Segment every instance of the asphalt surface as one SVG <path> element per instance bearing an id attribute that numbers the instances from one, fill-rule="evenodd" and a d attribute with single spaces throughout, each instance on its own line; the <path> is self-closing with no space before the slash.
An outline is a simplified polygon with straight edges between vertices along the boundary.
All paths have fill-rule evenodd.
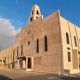
<path id="1" fill-rule="evenodd" d="M 12 70 L 0 69 L 0 80 L 80 80 L 80 73 L 74 75 L 64 76 L 59 76 L 54 74 L 44 73 L 32 72 L 28 72 L 20 70 Z"/>
<path id="2" fill-rule="evenodd" d="M 59 77 L 57 76 L 52 75 L 54 76 L 46 75 L 41 75 L 32 77 L 31 76 L 29 77 L 14 79 L 17 80 L 80 80 L 80 78 L 78 77 L 70 77 L 66 76 L 68 77 L 64 76 Z"/>

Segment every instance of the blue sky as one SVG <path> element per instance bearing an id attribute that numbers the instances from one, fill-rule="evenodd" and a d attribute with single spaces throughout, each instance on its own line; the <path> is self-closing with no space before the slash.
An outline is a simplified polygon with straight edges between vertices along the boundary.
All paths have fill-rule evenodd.
<path id="1" fill-rule="evenodd" d="M 9 19 L 15 28 L 18 29 L 19 27 L 23 27 L 27 24 L 29 16 L 31 9 L 34 4 L 38 4 L 40 6 L 41 10 L 41 13 L 45 16 L 43 17 L 47 16 L 57 10 L 60 9 L 61 13 L 61 15 L 77 25 L 80 26 L 80 0 L 0 0 L 0 16 L 4 18 Z"/>

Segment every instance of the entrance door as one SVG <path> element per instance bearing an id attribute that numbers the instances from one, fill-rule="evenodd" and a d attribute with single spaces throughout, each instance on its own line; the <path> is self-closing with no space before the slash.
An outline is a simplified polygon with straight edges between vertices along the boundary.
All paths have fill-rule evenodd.
<path id="1" fill-rule="evenodd" d="M 32 62 L 31 58 L 28 58 L 28 63 L 27 68 L 30 69 L 32 68 Z"/>
<path id="2" fill-rule="evenodd" d="M 23 69 L 23 63 L 21 58 L 19 61 L 20 70 L 21 69 Z"/>

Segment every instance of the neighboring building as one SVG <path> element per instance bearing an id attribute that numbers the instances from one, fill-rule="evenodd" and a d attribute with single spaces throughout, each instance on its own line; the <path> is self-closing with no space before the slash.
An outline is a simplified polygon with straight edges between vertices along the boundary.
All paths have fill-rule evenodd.
<path id="1" fill-rule="evenodd" d="M 0 61 L 1 65 L 3 62 L 5 67 L 6 66 L 7 68 L 20 69 L 24 69 L 28 71 L 33 71 L 46 72 L 50 72 L 58 74 L 63 73 L 77 73 L 79 72 L 80 64 L 80 28 L 78 27 L 74 24 L 70 22 L 62 17 L 61 16 L 59 11 L 57 11 L 43 19 L 42 18 L 39 7 L 36 5 L 34 6 L 33 6 L 30 17 L 29 22 L 21 31 L 16 37 L 16 41 L 15 44 L 12 45 L 12 47 L 6 49 L 1 51 L 0 54 Z M 37 18 L 35 17 L 38 16 Z"/>

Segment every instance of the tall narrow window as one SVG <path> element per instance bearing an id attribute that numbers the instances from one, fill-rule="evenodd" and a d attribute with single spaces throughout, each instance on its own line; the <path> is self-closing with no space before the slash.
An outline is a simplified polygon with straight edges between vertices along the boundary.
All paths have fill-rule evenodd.
<path id="1" fill-rule="evenodd" d="M 66 31 L 66 38 L 67 44 L 71 43 L 69 41 L 69 35 Z"/>
<path id="2" fill-rule="evenodd" d="M 21 57 L 23 54 L 23 45 L 21 45 Z"/>
<path id="3" fill-rule="evenodd" d="M 68 62 L 71 62 L 71 55 L 69 51 L 68 54 Z"/>
<path id="4" fill-rule="evenodd" d="M 76 48 L 77 46 L 77 41 L 75 35 L 74 37 L 74 41 Z"/>
<path id="5" fill-rule="evenodd" d="M 39 53 L 39 40 L 37 38 L 37 53 Z"/>
<path id="6" fill-rule="evenodd" d="M 4 65 L 6 65 L 6 56 L 4 60 Z"/>
<path id="7" fill-rule="evenodd" d="M 30 41 L 28 41 L 28 47 L 30 45 Z"/>
<path id="8" fill-rule="evenodd" d="M 79 40 L 79 50 L 80 48 L 80 38 Z"/>
<path id="9" fill-rule="evenodd" d="M 44 39 L 45 47 L 45 51 L 48 51 L 48 46 L 47 37 L 46 35 Z"/>
<path id="10" fill-rule="evenodd" d="M 33 21 L 33 17 L 31 17 L 30 20 L 30 22 Z"/>
<path id="11" fill-rule="evenodd" d="M 17 58 L 18 56 L 18 46 L 17 48 Z"/>

